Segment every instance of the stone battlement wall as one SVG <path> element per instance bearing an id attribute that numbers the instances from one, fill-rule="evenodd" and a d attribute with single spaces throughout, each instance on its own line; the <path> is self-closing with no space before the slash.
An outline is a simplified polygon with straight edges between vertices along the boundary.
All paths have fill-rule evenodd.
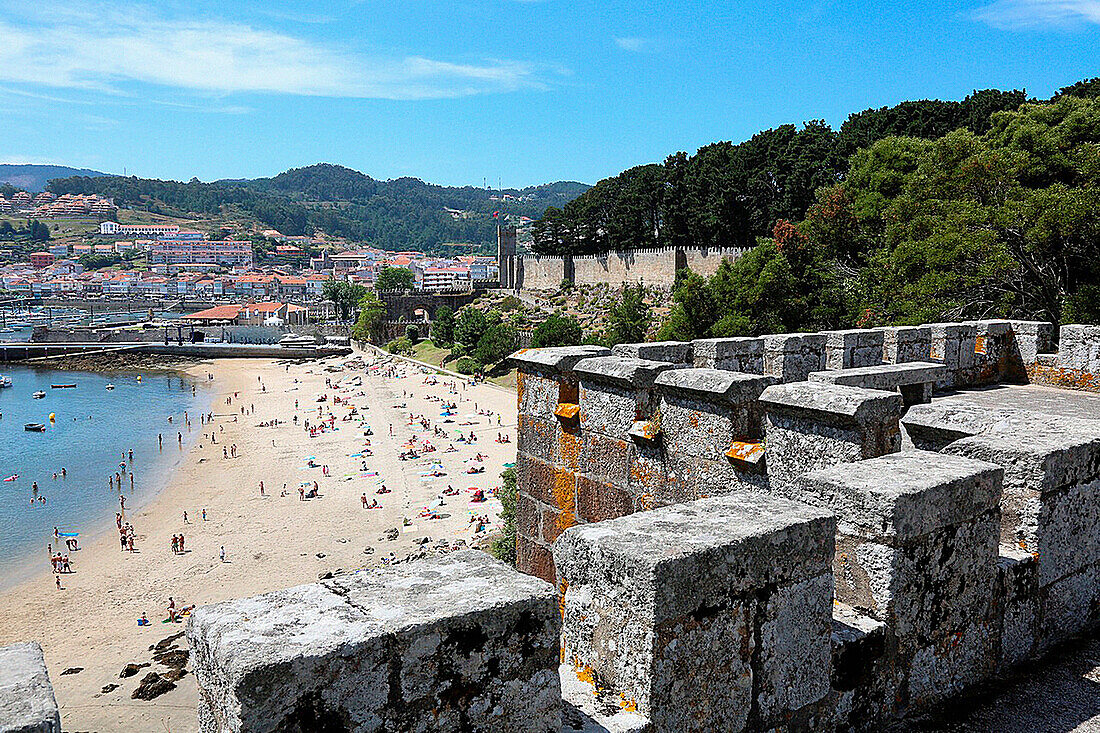
<path id="1" fill-rule="evenodd" d="M 1024 380 L 1054 369 L 1065 382 L 1089 388 L 1100 374 L 1100 329 L 1066 325 L 1056 354 L 1051 324 L 986 321 L 844 332 L 523 351 L 512 356 L 518 367 L 518 572 L 475 551 L 464 552 L 198 609 L 189 624 L 204 732 L 319 729 L 370 731 L 397 730 L 622 731 L 873 730 L 940 707 L 944 700 L 1035 658 L 1100 622 L 1100 422 L 929 399 L 933 391 Z"/>
<path id="2" fill-rule="evenodd" d="M 524 256 L 516 258 L 517 287 L 534 290 L 555 290 L 564 279 L 580 284 L 606 284 L 616 287 L 641 282 L 654 287 L 672 288 L 677 270 L 687 268 L 705 276 L 713 275 L 723 260 L 736 259 L 749 250 L 741 248 L 652 248 L 585 256 L 548 257 L 544 256 Z"/>

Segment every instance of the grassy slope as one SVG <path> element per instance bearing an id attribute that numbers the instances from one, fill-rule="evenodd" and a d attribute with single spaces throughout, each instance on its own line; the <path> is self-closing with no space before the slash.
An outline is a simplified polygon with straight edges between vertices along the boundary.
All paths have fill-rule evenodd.
<path id="1" fill-rule="evenodd" d="M 442 363 L 450 351 L 436 347 L 430 340 L 424 339 L 414 346 L 413 358 L 434 365 L 449 369 L 454 371 L 454 362 Z M 511 369 L 497 376 L 490 376 L 487 381 L 510 390 L 516 390 L 516 369 Z"/>

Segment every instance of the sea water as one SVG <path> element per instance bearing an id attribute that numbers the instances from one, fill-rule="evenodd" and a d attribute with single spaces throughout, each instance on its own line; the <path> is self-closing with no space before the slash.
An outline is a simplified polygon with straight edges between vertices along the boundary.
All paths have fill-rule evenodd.
<path id="1" fill-rule="evenodd" d="M 209 393 L 206 382 L 164 372 L 125 372 L 99 373 L 0 365 L 0 374 L 12 377 L 13 387 L 0 389 L 0 479 L 18 475 L 14 480 L 0 482 L 0 588 L 48 568 L 47 543 L 64 552 L 64 541 L 54 541 L 54 527 L 63 532 L 78 532 L 82 546 L 94 534 L 113 529 L 119 505 L 119 490 L 110 488 L 109 481 L 125 459 L 127 473 L 121 483 L 128 511 L 148 501 L 165 485 L 171 469 L 183 459 L 176 434 L 182 431 L 184 449 L 190 444 L 188 438 L 201 432 L 198 412 L 208 409 Z M 28 422 L 45 424 L 45 432 L 27 432 L 24 427 Z M 32 502 L 34 482 L 47 503 Z M 184 411 L 193 419 L 190 434 L 186 429 Z M 56 384 L 76 384 L 76 388 L 52 388 Z M 37 390 L 47 393 L 41 400 L 32 396 Z M 78 567 L 80 552 L 69 554 Z M 130 471 L 134 476 L 134 491 L 130 489 Z M 163 435 L 163 448 L 158 447 L 158 434 Z"/>

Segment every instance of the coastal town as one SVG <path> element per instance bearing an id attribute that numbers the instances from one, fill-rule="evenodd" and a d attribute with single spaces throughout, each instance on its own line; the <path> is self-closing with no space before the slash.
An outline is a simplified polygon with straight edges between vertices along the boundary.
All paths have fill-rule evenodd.
<path id="1" fill-rule="evenodd" d="M 334 279 L 373 287 L 380 272 L 389 267 L 405 269 L 412 273 L 412 286 L 420 291 L 469 290 L 478 282 L 498 278 L 497 258 L 471 253 L 442 258 L 415 251 L 394 252 L 315 237 L 285 236 L 272 228 L 257 232 L 250 238 L 213 238 L 203 232 L 181 228 L 177 225 L 131 224 L 103 221 L 91 241 L 59 242 L 21 256 L 0 245 L 0 286 L 8 295 L 41 297 L 172 298 L 237 301 L 274 299 L 302 304 L 320 301 L 325 282 Z M 263 258 L 256 255 L 257 241 L 265 245 Z"/>

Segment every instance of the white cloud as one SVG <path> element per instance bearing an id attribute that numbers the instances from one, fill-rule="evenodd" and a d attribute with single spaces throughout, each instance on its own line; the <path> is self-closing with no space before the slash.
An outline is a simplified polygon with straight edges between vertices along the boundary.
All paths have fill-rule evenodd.
<path id="1" fill-rule="evenodd" d="M 616 46 L 621 49 L 632 52 L 642 52 L 649 51 L 654 49 L 654 44 L 652 40 L 642 37 L 616 37 L 614 40 Z"/>
<path id="2" fill-rule="evenodd" d="M 1050 26 L 1069 26 L 1085 23 L 1100 24 L 1100 0 L 998 0 L 975 11 L 974 17 L 998 28 L 1014 29 Z"/>
<path id="3" fill-rule="evenodd" d="M 236 22 L 202 19 L 168 19 L 139 7 L 98 5 L 80 10 L 64 10 L 53 6 L 47 13 L 15 23 L 0 17 L 0 81 L 51 87 L 123 92 L 127 83 L 143 83 L 210 94 L 250 92 L 341 97 L 400 99 L 448 98 L 482 93 L 508 91 L 538 85 L 530 66 L 521 63 L 497 60 L 464 64 L 413 56 L 392 59 L 369 57 L 346 49 L 326 47 L 305 39 Z"/>

